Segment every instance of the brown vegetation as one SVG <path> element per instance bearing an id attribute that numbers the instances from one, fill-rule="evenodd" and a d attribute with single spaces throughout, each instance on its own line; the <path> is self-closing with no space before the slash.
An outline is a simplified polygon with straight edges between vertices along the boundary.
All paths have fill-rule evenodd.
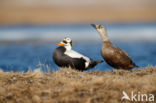
<path id="1" fill-rule="evenodd" d="M 122 96 L 122 91 L 126 91 L 127 94 L 131 93 L 131 91 L 144 93 L 151 93 L 156 95 L 156 67 L 147 67 L 147 68 L 134 71 L 114 70 L 115 71 L 103 72 L 96 71 L 92 72 L 80 72 L 70 69 L 62 69 L 58 71 L 50 73 L 43 73 L 38 70 L 36 70 L 32 73 L 29 72 L 25 73 L 19 72 L 21 73 L 6 72 L 0 71 L 0 103 L 120 103 L 123 95 Z M 129 101 L 124 101 L 124 103 L 129 103 Z"/>

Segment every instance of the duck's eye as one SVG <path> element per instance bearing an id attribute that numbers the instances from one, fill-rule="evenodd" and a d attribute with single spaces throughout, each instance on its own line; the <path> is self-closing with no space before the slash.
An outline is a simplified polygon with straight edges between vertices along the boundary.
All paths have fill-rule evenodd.
<path id="1" fill-rule="evenodd" d="M 68 38 L 67 37 L 66 41 L 69 42 L 72 40 Z"/>

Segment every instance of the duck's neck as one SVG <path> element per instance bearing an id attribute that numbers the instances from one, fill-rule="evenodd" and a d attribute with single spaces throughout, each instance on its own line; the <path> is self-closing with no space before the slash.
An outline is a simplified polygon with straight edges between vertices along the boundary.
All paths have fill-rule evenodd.
<path id="1" fill-rule="evenodd" d="M 103 42 L 109 42 L 110 40 L 109 39 L 105 28 L 104 28 L 100 30 L 98 30 L 98 32 L 99 34 L 102 39 Z"/>
<path id="2" fill-rule="evenodd" d="M 111 45 L 113 44 L 109 41 L 103 41 L 103 45 L 106 46 Z"/>
<path id="3" fill-rule="evenodd" d="M 64 47 L 65 47 L 67 51 L 69 51 L 73 48 L 69 45 L 65 45 Z"/>

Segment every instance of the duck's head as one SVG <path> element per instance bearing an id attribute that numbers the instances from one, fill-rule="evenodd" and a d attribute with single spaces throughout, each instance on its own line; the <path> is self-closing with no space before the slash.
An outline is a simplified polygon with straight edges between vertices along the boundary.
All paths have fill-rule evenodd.
<path id="1" fill-rule="evenodd" d="M 105 32 L 106 30 L 104 26 L 102 25 L 95 24 L 91 24 L 91 26 L 97 30 L 99 32 Z"/>
<path id="2" fill-rule="evenodd" d="M 103 41 L 108 41 L 109 39 L 108 38 L 106 29 L 103 25 L 91 24 L 91 26 L 97 30 Z"/>
<path id="3" fill-rule="evenodd" d="M 73 45 L 73 43 L 71 39 L 72 38 L 66 37 L 57 45 L 60 45 L 64 46 L 67 50 L 71 50 Z"/>

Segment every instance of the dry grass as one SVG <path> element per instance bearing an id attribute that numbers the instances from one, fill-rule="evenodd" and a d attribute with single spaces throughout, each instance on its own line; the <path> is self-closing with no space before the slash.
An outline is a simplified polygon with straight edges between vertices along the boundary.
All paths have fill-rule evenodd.
<path id="1" fill-rule="evenodd" d="M 116 70 L 108 72 L 101 72 L 97 71 L 91 72 L 80 72 L 70 69 L 62 69 L 58 71 L 50 73 L 43 73 L 38 70 L 37 70 L 32 73 L 28 72 L 29 73 L 16 73 L 6 72 L 0 71 L 0 103 L 119 103 L 121 102 L 122 92 L 123 90 L 127 92 L 127 93 L 131 93 L 131 91 L 145 93 L 152 93 L 156 95 L 156 67 L 147 67 L 147 68 L 134 71 L 133 72 L 121 70 Z M 124 103 L 129 103 L 129 101 L 125 101 Z"/>

